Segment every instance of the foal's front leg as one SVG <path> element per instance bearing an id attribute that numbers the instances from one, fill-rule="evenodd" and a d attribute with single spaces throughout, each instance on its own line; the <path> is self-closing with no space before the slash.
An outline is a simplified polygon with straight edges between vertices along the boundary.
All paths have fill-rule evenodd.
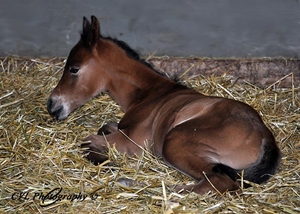
<path id="1" fill-rule="evenodd" d="M 130 140 L 128 138 L 124 133 L 126 133 L 126 130 L 121 131 L 123 132 L 118 131 L 105 135 L 92 135 L 88 137 L 84 140 L 86 142 L 81 145 L 82 146 L 80 147 L 87 148 L 87 152 L 89 152 L 86 158 L 96 165 L 101 163 L 108 159 L 107 153 L 108 151 L 107 145 L 109 144 L 111 145 L 115 145 L 115 148 L 121 153 L 126 153 L 127 156 L 131 156 L 135 154 L 139 156 L 142 152 L 142 149 Z"/>
<path id="2" fill-rule="evenodd" d="M 100 135 L 107 135 L 118 131 L 118 123 L 116 122 L 110 122 L 106 124 L 99 129 L 97 134 Z"/>

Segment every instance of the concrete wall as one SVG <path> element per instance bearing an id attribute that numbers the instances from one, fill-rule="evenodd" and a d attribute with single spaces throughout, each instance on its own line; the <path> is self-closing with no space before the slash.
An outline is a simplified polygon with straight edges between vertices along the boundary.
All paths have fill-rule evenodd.
<path id="1" fill-rule="evenodd" d="M 0 11 L 0 56 L 14 55 L 36 57 L 55 57 L 59 56 L 66 57 L 69 51 L 78 40 L 82 24 L 82 16 L 96 15 L 101 20 L 101 30 L 103 34 L 118 38 L 125 41 L 132 47 L 137 50 L 143 55 L 154 53 L 159 56 L 163 55 L 176 56 L 227 57 L 300 57 L 300 2 L 296 0 L 156 0 L 143 1 L 139 0 L 63 0 L 1 0 Z"/>

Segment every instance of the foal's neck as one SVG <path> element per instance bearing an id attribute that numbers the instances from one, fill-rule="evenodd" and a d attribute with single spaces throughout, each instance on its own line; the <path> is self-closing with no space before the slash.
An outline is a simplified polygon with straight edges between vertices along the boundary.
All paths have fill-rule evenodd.
<path id="1" fill-rule="evenodd" d="M 176 83 L 164 77 L 153 70 L 141 62 L 126 56 L 126 59 L 118 60 L 122 62 L 122 66 L 114 66 L 116 67 L 112 75 L 115 77 L 112 77 L 108 88 L 108 92 L 113 99 L 119 104 L 125 113 L 129 107 L 135 105 L 139 103 L 145 99 L 149 99 L 154 98 L 163 94 L 171 89 Z"/>

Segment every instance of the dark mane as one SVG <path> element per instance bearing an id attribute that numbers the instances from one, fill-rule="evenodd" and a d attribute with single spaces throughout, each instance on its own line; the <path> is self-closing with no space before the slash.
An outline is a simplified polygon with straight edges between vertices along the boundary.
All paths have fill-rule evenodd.
<path id="1" fill-rule="evenodd" d="M 138 53 L 136 51 L 129 47 L 129 45 L 123 41 L 119 40 L 115 38 L 107 37 L 103 37 L 104 39 L 114 42 L 116 44 L 126 52 L 128 56 L 137 60 L 140 61 L 140 57 Z"/>
<path id="2" fill-rule="evenodd" d="M 153 68 L 153 66 L 144 60 L 140 58 L 139 54 L 134 50 L 130 47 L 129 46 L 128 44 L 123 41 L 119 40 L 115 38 L 107 37 L 101 37 L 104 39 L 111 41 L 117 45 L 125 51 L 128 56 L 140 62 L 146 66 L 151 69 L 155 72 L 165 77 L 170 78 L 167 75 L 161 72 L 160 72 Z"/>

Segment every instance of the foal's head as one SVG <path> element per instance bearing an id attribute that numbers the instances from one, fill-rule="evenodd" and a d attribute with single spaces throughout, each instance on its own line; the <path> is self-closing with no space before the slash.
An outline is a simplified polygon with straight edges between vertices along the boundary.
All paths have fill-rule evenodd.
<path id="1" fill-rule="evenodd" d="M 66 118 L 69 114 L 71 112 L 83 104 L 89 99 L 106 90 L 107 85 L 109 82 L 108 72 L 113 69 L 111 64 L 116 63 L 112 61 L 112 57 L 117 57 L 122 62 L 122 56 L 127 54 L 123 50 L 124 54 L 115 51 L 118 45 L 112 45 L 115 43 L 105 38 L 101 37 L 99 23 L 96 17 L 92 16 L 91 19 L 91 24 L 84 16 L 83 25 L 83 29 L 80 41 L 74 46 L 69 55 L 63 72 L 63 76 L 53 91 L 48 101 L 47 106 L 49 113 L 57 119 L 61 120 Z"/>

